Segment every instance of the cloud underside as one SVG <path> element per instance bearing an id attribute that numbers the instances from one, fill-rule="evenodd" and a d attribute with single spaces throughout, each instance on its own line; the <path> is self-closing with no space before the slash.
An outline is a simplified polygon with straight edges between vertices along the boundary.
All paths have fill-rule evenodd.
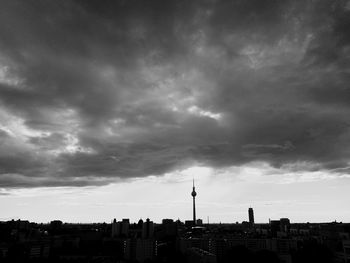
<path id="1" fill-rule="evenodd" d="M 348 171 L 350 148 L 350 31 L 350 2 L 340 0 L 298 1 L 279 0 L 221 1 L 217 0 L 195 1 L 74 1 L 8 0 L 1 2 L 0 21 L 0 187 L 75 186 L 108 184 L 117 178 L 128 178 L 162 174 L 196 165 L 201 165 L 219 168 L 238 166 L 257 161 L 279 167 L 302 162 L 310 165 L 298 167 L 302 170 Z"/>

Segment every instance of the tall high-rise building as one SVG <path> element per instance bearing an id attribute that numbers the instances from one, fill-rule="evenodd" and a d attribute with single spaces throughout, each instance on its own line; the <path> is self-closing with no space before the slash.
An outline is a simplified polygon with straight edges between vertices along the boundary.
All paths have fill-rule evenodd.
<path id="1" fill-rule="evenodd" d="M 112 222 L 112 237 L 127 237 L 129 234 L 129 227 L 130 223 L 129 219 L 122 219 L 122 221 L 118 221 L 118 223 L 115 218 Z"/>
<path id="2" fill-rule="evenodd" d="M 117 228 L 117 224 L 118 224 L 115 218 L 112 222 L 112 234 L 111 232 L 112 237 L 116 237 L 118 235 Z"/>
<path id="3" fill-rule="evenodd" d="M 142 229 L 142 238 L 144 239 L 148 239 L 153 238 L 154 234 L 154 223 L 148 218 L 147 217 L 146 222 L 143 222 Z"/>
<path id="4" fill-rule="evenodd" d="M 253 208 L 250 207 L 248 210 L 249 222 L 251 225 L 254 225 L 254 213 Z"/>
<path id="5" fill-rule="evenodd" d="M 197 194 L 195 190 L 194 179 L 193 180 L 193 189 L 191 194 L 193 198 L 193 225 L 196 225 L 196 213 L 195 202 L 195 198 Z"/>
<path id="6" fill-rule="evenodd" d="M 129 219 L 122 219 L 120 226 L 120 232 L 121 236 L 125 237 L 129 235 L 129 227 L 130 223 Z"/>
<path id="7" fill-rule="evenodd" d="M 163 237 L 175 237 L 177 234 L 178 226 L 177 222 L 173 222 L 175 221 L 171 219 L 163 219 L 162 222 L 162 224 L 157 228 L 161 231 L 157 231 L 158 236 Z"/>

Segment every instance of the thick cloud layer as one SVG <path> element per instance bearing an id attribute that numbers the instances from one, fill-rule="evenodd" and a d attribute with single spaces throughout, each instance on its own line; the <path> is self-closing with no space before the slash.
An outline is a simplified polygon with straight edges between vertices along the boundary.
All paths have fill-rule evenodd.
<path id="1" fill-rule="evenodd" d="M 276 167 L 289 166 L 303 170 L 316 169 L 347 171 L 350 157 L 350 31 L 350 2 L 343 0 L 294 1 L 290 0 L 244 0 L 223 1 L 217 0 L 195 1 L 180 0 L 123 1 L 79 1 L 1 0 L 0 18 L 0 187 L 70 186 L 99 185 L 121 178 L 159 175 L 196 164 L 222 168 L 254 161 L 265 161 Z"/>

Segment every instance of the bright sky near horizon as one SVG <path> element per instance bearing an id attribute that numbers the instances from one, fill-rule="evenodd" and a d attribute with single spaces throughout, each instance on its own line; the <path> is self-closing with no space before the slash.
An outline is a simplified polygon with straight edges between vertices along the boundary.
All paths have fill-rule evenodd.
<path id="1" fill-rule="evenodd" d="M 148 217 L 155 222 L 160 222 L 164 218 L 180 219 L 182 221 L 192 219 L 192 198 L 190 194 L 192 190 L 192 178 L 195 178 L 197 217 L 206 222 L 209 216 L 209 222 L 216 223 L 234 223 L 248 220 L 247 210 L 250 206 L 254 208 L 256 223 L 267 223 L 269 218 L 276 219 L 287 217 L 293 222 L 325 222 L 338 221 L 349 222 L 350 214 L 348 207 L 348 177 L 332 178 L 321 172 L 300 173 L 297 177 L 291 177 L 263 163 L 253 163 L 244 167 L 232 167 L 220 170 L 216 170 L 206 167 L 194 167 L 161 176 L 154 176 L 134 179 L 105 186 L 96 187 L 92 186 L 76 188 L 67 187 L 57 188 L 34 188 L 8 191 L 8 195 L 0 197 L 0 207 L 8 207 L 2 214 L 0 220 L 23 219 L 39 222 L 47 222 L 58 219 L 68 222 L 109 222 L 113 219 L 130 218 L 132 222 L 137 222 L 140 218 L 144 219 Z"/>

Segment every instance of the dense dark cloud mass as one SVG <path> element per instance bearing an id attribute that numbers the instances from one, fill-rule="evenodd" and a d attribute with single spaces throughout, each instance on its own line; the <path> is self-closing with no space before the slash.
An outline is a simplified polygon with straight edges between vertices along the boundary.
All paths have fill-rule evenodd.
<path id="1" fill-rule="evenodd" d="M 264 161 L 276 167 L 299 163 L 310 163 L 310 167 L 303 165 L 299 169 L 348 170 L 350 150 L 350 2 L 343 0 L 242 0 L 224 1 L 216 0 L 194 1 L 176 0 L 82 1 L 4 0 L 0 6 L 0 187 L 77 186 L 106 184 L 118 178 L 126 178 L 159 175 L 196 164 L 222 168 L 257 161 Z"/>

